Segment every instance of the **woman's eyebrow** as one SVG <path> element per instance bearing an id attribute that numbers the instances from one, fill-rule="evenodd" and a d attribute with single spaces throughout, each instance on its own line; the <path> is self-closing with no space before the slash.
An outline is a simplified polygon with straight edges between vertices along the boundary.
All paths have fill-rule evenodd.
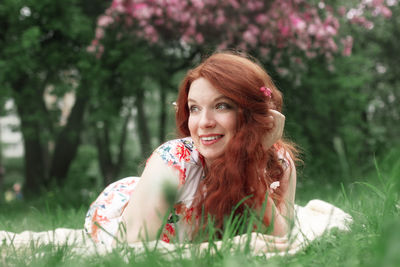
<path id="1" fill-rule="evenodd" d="M 214 103 L 216 101 L 223 100 L 227 100 L 232 102 L 233 101 L 229 98 L 223 95 L 217 97 L 214 99 Z"/>
<path id="2" fill-rule="evenodd" d="M 223 95 L 221 95 L 212 100 L 212 102 L 217 102 L 221 100 L 225 100 L 227 101 L 234 102 L 231 99 Z M 190 98 L 188 98 L 188 102 L 192 102 L 196 103 L 198 102 L 194 99 Z"/>

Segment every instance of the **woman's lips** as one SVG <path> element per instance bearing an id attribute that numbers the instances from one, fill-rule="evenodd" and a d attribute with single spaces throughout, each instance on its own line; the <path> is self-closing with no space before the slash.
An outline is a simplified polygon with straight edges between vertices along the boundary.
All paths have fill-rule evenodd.
<path id="1" fill-rule="evenodd" d="M 200 140 L 202 145 L 210 145 L 214 144 L 220 140 L 224 136 L 222 135 L 216 134 L 218 135 L 204 135 L 200 136 Z"/>

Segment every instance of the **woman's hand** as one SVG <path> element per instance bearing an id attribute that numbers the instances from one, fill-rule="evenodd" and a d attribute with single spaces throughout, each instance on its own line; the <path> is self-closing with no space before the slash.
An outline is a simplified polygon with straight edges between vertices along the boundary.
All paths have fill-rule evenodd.
<path id="1" fill-rule="evenodd" d="M 267 126 L 271 129 L 267 132 L 263 143 L 265 147 L 265 149 L 268 149 L 281 138 L 282 138 L 285 121 L 285 116 L 281 113 L 275 110 L 271 109 L 269 111 L 268 119 L 267 117 L 268 122 Z"/>

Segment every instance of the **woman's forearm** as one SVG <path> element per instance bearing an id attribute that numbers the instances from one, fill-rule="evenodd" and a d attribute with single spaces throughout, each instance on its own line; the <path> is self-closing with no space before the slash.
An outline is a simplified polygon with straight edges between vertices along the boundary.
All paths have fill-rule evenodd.
<path id="1" fill-rule="evenodd" d="M 286 217 L 282 214 L 282 211 L 278 208 L 277 207 L 274 202 L 270 197 L 268 197 L 263 219 L 263 222 L 266 227 L 272 227 L 272 232 L 270 232 L 272 235 L 277 236 L 283 236 L 287 234 L 289 232 L 290 228 L 290 219 Z"/>

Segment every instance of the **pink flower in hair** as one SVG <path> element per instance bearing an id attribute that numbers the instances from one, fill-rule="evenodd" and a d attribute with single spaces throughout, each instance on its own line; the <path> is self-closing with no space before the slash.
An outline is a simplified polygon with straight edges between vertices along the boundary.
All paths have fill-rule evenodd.
<path id="1" fill-rule="evenodd" d="M 273 97 L 272 96 L 272 91 L 271 89 L 267 87 L 267 88 L 263 86 L 263 87 L 260 88 L 260 91 L 264 93 L 264 95 L 268 97 L 269 98 Z"/>

